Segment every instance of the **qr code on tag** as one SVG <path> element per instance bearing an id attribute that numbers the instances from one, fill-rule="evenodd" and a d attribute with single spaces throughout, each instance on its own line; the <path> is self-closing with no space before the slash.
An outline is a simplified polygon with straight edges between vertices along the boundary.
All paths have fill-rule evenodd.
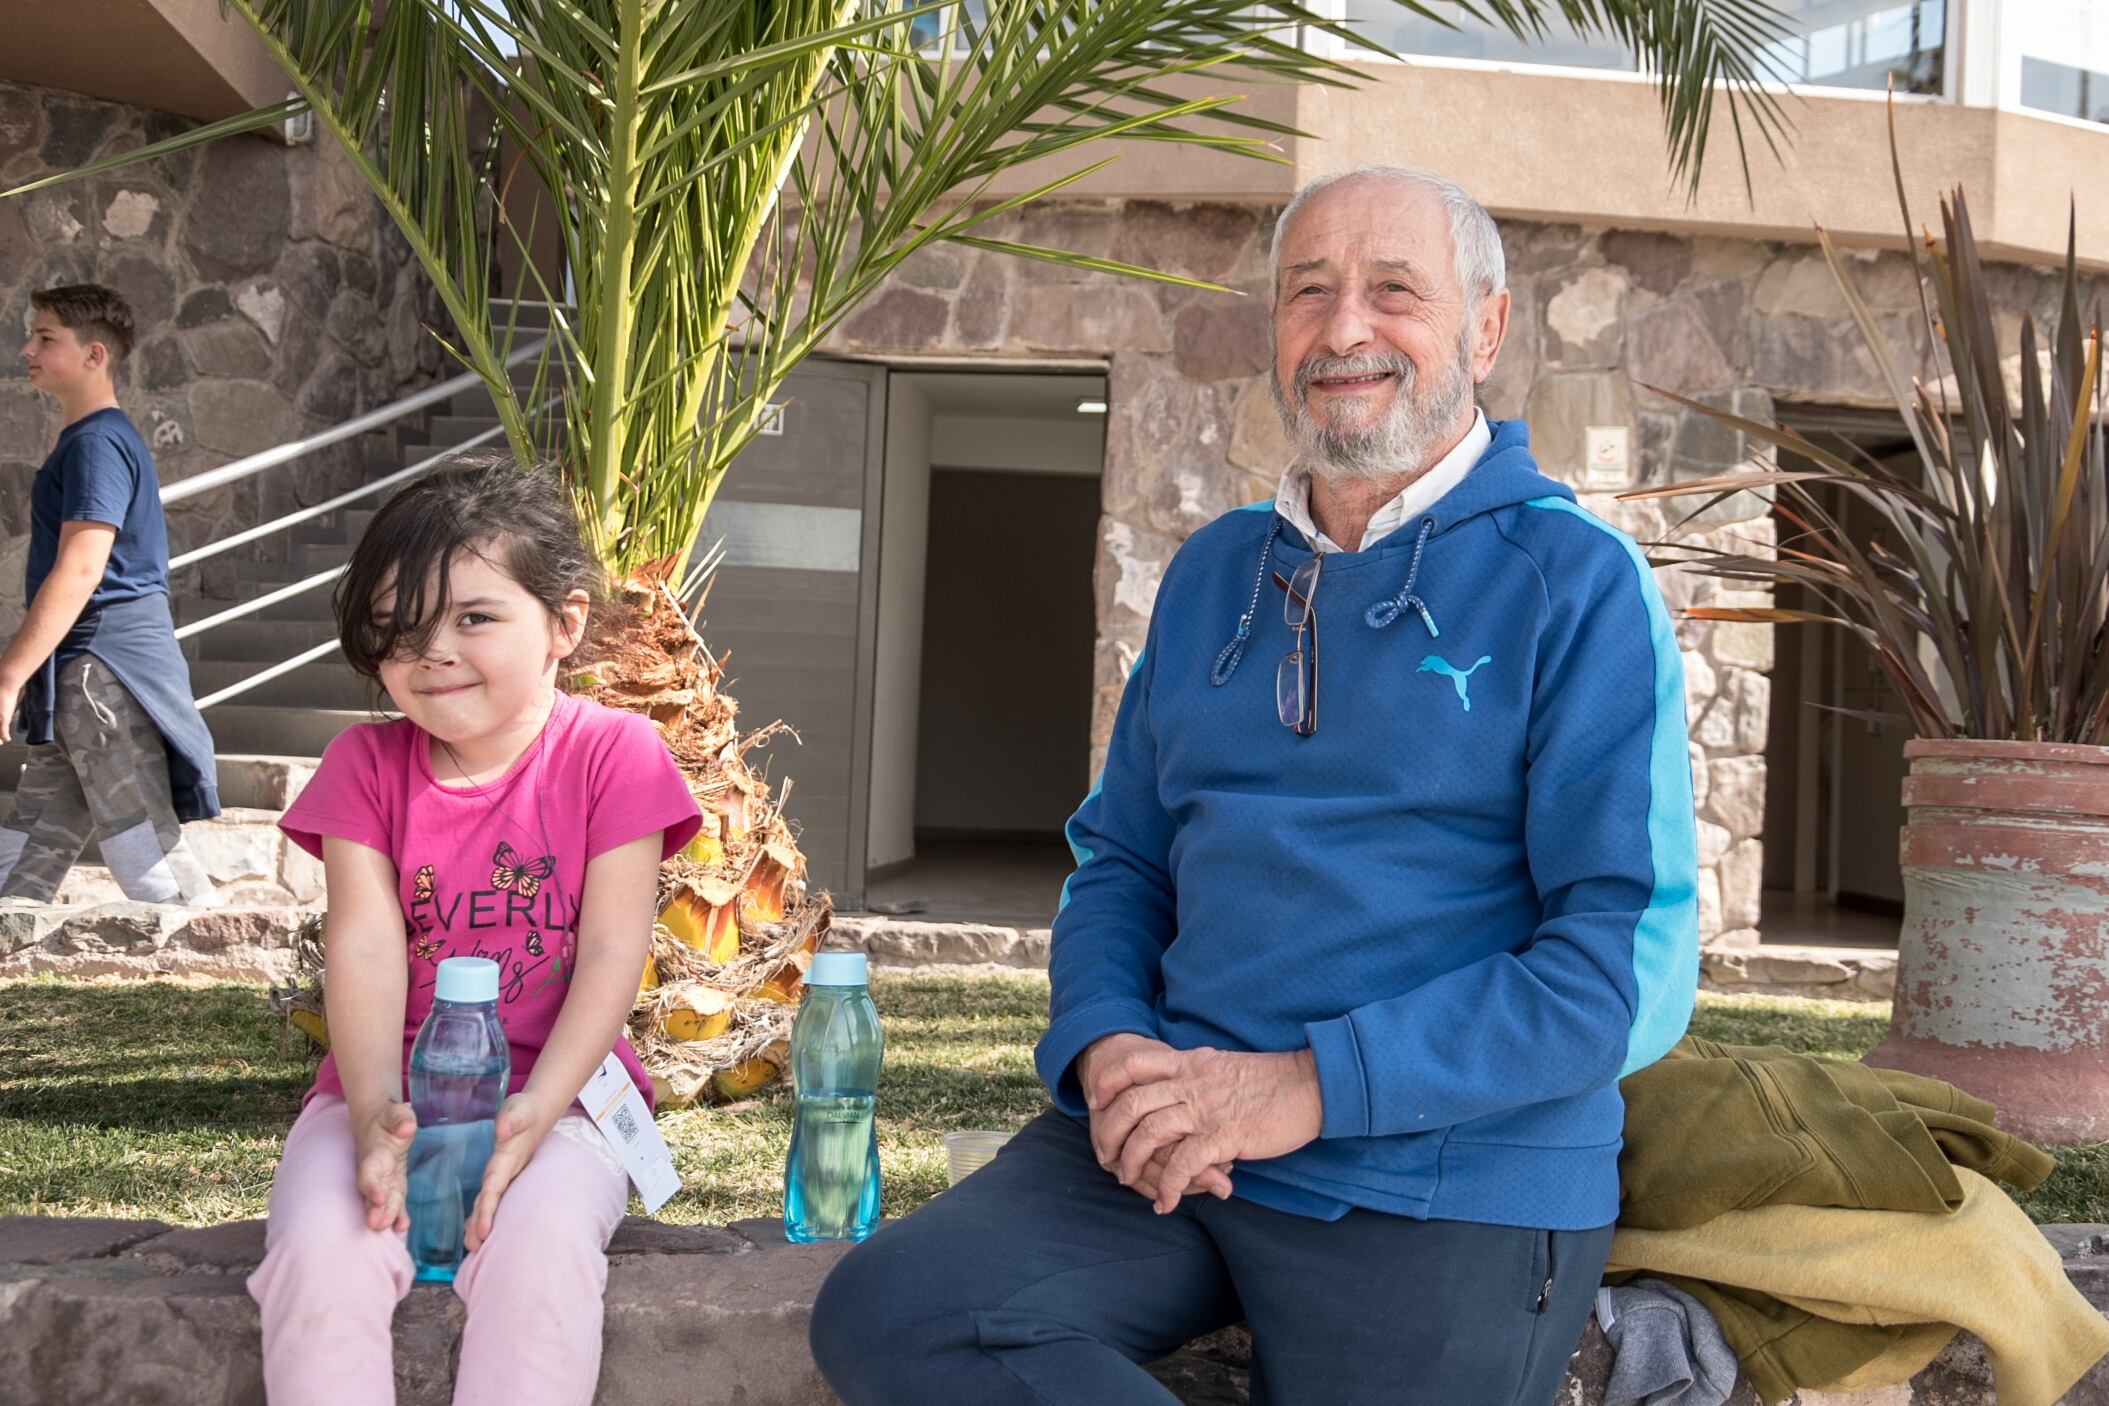
<path id="1" fill-rule="evenodd" d="M 632 1143 L 638 1138 L 638 1128 L 628 1107 L 618 1105 L 612 1114 L 612 1121 L 615 1129 L 624 1143 Z"/>

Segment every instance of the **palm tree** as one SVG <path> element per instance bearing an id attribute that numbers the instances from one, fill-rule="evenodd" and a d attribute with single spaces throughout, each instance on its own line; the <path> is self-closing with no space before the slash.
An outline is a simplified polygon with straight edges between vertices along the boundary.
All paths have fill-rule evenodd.
<path id="1" fill-rule="evenodd" d="M 674 979 L 644 1002 L 655 1039 L 674 1012 L 698 1080 L 758 1054 L 782 1019 L 740 1018 L 696 987 L 790 991 L 782 958 L 815 941 L 826 915 L 800 899 L 803 865 L 774 801 L 738 761 L 743 746 L 708 653 L 674 605 L 697 600 L 709 563 L 694 560 L 702 522 L 727 466 L 756 434 L 787 373 L 912 254 L 940 240 L 1150 279 L 1166 274 L 993 237 L 991 223 L 1099 169 L 1084 149 L 1113 139 L 1167 142 L 1266 160 L 1289 129 L 1236 111 L 1234 94 L 1199 95 L 1200 79 L 1353 84 L 1357 71 L 1300 45 L 1299 29 L 1363 41 L 1293 0 L 254 0 L 224 0 L 283 66 L 294 97 L 75 173 L 84 175 L 308 113 L 356 165 L 422 265 L 450 319 L 448 350 L 487 381 L 515 457 L 563 463 L 596 546 L 642 607 L 649 638 L 586 683 L 611 700 L 652 711 L 712 809 L 717 831 L 666 879 L 668 927 L 691 939 L 655 948 L 656 974 Z M 1766 0 L 1454 0 L 1448 8 L 1530 40 L 1556 24 L 1622 42 L 1656 71 L 1674 173 L 1696 184 L 1720 86 L 1741 146 L 1746 118 L 1769 143 L 1785 129 L 1762 53 L 1785 29 Z M 521 180 L 549 194 L 570 289 L 550 289 L 523 259 L 552 321 L 530 386 L 518 389 L 506 370 L 520 336 L 512 303 L 491 297 L 498 248 L 533 244 L 501 192 Z M 1022 195 L 989 197 L 995 176 L 1031 162 L 1057 174 Z M 1434 5 L 1398 0 L 1404 9 L 1437 18 Z"/>

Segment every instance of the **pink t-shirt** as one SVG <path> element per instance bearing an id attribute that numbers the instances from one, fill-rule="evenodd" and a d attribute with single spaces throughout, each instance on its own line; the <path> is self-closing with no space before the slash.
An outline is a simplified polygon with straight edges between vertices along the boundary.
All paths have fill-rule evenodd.
<path id="1" fill-rule="evenodd" d="M 574 971 L 585 869 L 591 858 L 655 831 L 664 831 L 663 858 L 679 851 L 701 826 L 700 810 L 653 724 L 645 717 L 560 693 L 541 735 L 504 775 L 478 788 L 442 786 L 433 775 L 428 734 L 409 720 L 354 725 L 329 743 L 315 775 L 278 823 L 293 842 L 320 858 L 325 834 L 351 840 L 385 854 L 397 867 L 409 973 L 403 1044 L 406 1072 L 411 1046 L 432 1005 L 438 962 L 451 955 L 494 959 L 500 967 L 499 1013 L 511 1048 L 510 1092 L 519 1092 L 552 1030 Z M 325 1056 L 309 1095 L 343 1093 L 333 1056 Z M 649 1102 L 651 1084 L 625 1038 L 615 1050 Z"/>

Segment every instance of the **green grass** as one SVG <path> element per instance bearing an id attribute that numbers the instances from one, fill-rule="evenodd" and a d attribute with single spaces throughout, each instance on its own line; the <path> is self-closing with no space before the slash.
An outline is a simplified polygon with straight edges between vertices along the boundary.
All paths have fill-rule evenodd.
<path id="1" fill-rule="evenodd" d="M 277 1153 L 313 1071 L 305 1052 L 267 1008 L 261 988 L 247 985 L 91 984 L 43 978 L 0 984 L 0 1214 L 140 1216 L 191 1224 L 262 1215 Z M 1018 1127 L 1046 1104 L 1030 1055 L 1045 1018 L 1046 982 L 1037 973 L 1012 976 L 876 977 L 873 992 L 886 1021 L 888 1050 L 880 1129 L 888 1215 L 902 1215 L 945 1185 L 941 1134 L 954 1129 Z M 782 1087 L 728 1108 L 686 1110 L 660 1119 L 686 1187 L 660 1214 L 673 1222 L 711 1222 L 780 1214 L 780 1175 L 791 1124 L 788 1094 Z M 1692 1025 L 1695 1033 L 1731 1043 L 1778 1044 L 1822 1055 L 1855 1058 L 1879 1041 L 1887 1024 L 1884 1008 L 1843 1002 L 1707 994 Z M 2039 1221 L 2109 1221 L 2109 1145 L 2061 1150 L 2058 1173 L 2019 1204 Z"/>

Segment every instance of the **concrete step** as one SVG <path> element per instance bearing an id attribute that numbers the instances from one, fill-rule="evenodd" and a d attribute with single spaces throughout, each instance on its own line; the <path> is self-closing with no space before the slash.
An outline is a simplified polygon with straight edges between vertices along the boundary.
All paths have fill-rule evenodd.
<path id="1" fill-rule="evenodd" d="M 238 581 L 256 582 L 268 589 L 302 580 L 321 571 L 344 565 L 350 560 L 353 548 L 349 542 L 335 543 L 295 542 L 284 560 L 237 562 L 236 575 Z"/>
<path id="2" fill-rule="evenodd" d="M 426 440 L 431 445 L 457 445 L 495 427 L 500 423 L 494 412 L 480 415 L 457 406 L 450 406 L 450 414 L 433 416 L 427 425 Z M 488 390 L 479 392 L 488 398 Z"/>
<path id="3" fill-rule="evenodd" d="M 186 823 L 184 839 L 220 892 L 220 903 L 283 909 L 320 900 L 325 889 L 322 863 L 288 841 L 276 825 L 284 807 L 260 808 L 230 806 L 214 819 Z M 8 928 L 13 915 L 0 911 L 0 959 L 22 948 L 56 938 L 60 949 L 79 946 L 52 930 L 103 904 L 117 904 L 180 920 L 189 911 L 179 904 L 130 904 L 104 864 L 98 848 L 92 841 L 59 888 L 55 904 L 16 909 L 33 919 L 25 927 Z M 70 968 L 34 958 L 30 970 L 64 971 Z M 0 961 L 0 974 L 23 974 L 6 961 Z M 307 766 L 298 784 L 303 785 L 313 769 Z"/>
<path id="4" fill-rule="evenodd" d="M 355 674 L 339 654 L 300 666 L 237 696 L 239 700 L 252 706 L 291 709 L 349 710 L 362 706 L 368 696 L 366 682 Z M 251 677 L 268 665 L 260 661 L 207 659 L 191 664 L 191 685 L 196 696 L 206 696 Z"/>
<path id="5" fill-rule="evenodd" d="M 374 518 L 377 508 L 356 509 L 347 507 L 321 517 L 297 524 L 290 529 L 292 543 L 340 544 L 356 542 Z"/>
<path id="6" fill-rule="evenodd" d="M 331 585 L 324 584 L 261 609 L 234 622 L 219 626 L 217 630 L 240 629 L 255 621 L 332 621 Z M 172 599 L 175 621 L 180 626 L 217 615 L 247 600 L 252 600 L 276 587 L 254 581 L 240 581 L 240 597 L 232 599 L 212 599 L 181 595 Z"/>
<path id="7" fill-rule="evenodd" d="M 1702 945 L 1702 988 L 1730 993 L 1797 996 L 1888 1003 L 1894 992 L 1898 954 L 1894 948 L 1799 945 L 1775 943 L 1731 943 L 1718 940 Z"/>
<path id="8" fill-rule="evenodd" d="M 238 661 L 248 663 L 252 668 L 265 666 L 293 656 L 315 646 L 338 637 L 334 622 L 329 620 L 270 620 L 248 617 L 236 623 L 195 636 L 180 642 L 186 658 L 192 661 Z"/>
<path id="9" fill-rule="evenodd" d="M 357 723 L 377 720 L 377 715 L 362 706 L 330 708 L 290 708 L 262 706 L 246 698 L 206 709 L 204 716 L 218 750 L 224 753 L 257 754 L 296 758 L 319 758 L 327 744 L 347 727 Z"/>
<path id="10" fill-rule="evenodd" d="M 484 424 L 496 423 L 497 419 L 496 404 L 488 389 L 479 385 L 472 389 L 459 393 L 448 402 L 447 414 L 453 417 L 477 420 Z M 533 400 L 534 386 L 526 368 L 520 368 L 512 381 L 523 407 Z M 543 387 L 544 398 L 560 393 L 565 385 L 564 372 L 553 368 L 550 379 Z M 441 442 L 436 434 L 433 441 Z"/>

